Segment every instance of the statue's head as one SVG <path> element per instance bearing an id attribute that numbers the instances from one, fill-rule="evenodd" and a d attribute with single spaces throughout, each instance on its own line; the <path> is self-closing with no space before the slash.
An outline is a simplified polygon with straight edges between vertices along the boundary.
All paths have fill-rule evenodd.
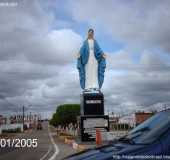
<path id="1" fill-rule="evenodd" d="M 93 39 L 94 35 L 94 30 L 90 28 L 88 31 L 88 38 Z"/>

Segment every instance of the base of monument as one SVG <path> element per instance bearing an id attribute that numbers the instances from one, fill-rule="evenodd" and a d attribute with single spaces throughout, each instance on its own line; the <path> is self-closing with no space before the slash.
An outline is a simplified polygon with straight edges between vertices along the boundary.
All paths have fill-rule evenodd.
<path id="1" fill-rule="evenodd" d="M 79 134 L 80 140 L 84 142 L 95 141 L 96 139 L 96 129 L 98 129 L 102 132 L 108 132 L 109 130 L 109 116 L 105 115 L 86 115 L 82 116 L 79 116 L 78 118 L 79 130 Z"/>
<path id="2" fill-rule="evenodd" d="M 81 94 L 81 115 L 104 115 L 104 97 L 102 92 L 96 93 L 89 93 L 83 92 L 83 94 Z"/>

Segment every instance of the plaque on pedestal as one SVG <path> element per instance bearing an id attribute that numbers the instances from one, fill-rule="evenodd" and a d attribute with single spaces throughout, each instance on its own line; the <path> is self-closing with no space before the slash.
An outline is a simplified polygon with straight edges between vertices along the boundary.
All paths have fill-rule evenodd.
<path id="1" fill-rule="evenodd" d="M 81 96 L 81 115 L 104 115 L 104 97 L 102 93 L 101 92 L 97 93 L 87 93 L 83 92 L 83 94 Z"/>
<path id="2" fill-rule="evenodd" d="M 100 115 L 96 116 L 80 116 L 78 122 L 79 120 L 80 132 L 79 130 L 80 136 L 81 141 L 95 141 L 96 137 L 96 129 L 98 129 L 102 132 L 108 132 L 109 130 L 109 117 L 106 115 Z"/>

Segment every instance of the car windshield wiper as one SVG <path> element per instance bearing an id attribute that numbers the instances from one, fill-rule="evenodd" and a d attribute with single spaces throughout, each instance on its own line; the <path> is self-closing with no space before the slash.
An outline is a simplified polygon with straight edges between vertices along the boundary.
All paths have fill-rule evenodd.
<path id="1" fill-rule="evenodd" d="M 118 141 L 132 144 L 136 144 L 135 143 L 132 138 L 128 138 L 127 136 L 128 135 L 124 136 L 118 139 Z"/>
<path id="2" fill-rule="evenodd" d="M 148 127 L 144 127 L 142 128 L 130 133 L 131 134 L 135 134 L 135 133 L 148 131 L 151 129 Z"/>
<path id="3" fill-rule="evenodd" d="M 144 131 L 148 131 L 151 129 L 148 127 L 144 127 L 128 134 L 127 137 L 128 138 L 132 139 L 133 141 L 133 139 L 138 137 L 142 135 L 144 133 L 146 132 Z"/>
<path id="4" fill-rule="evenodd" d="M 133 135 L 137 133 L 141 133 L 140 132 L 142 133 L 146 131 L 149 131 L 151 129 L 148 127 L 144 127 L 142 128 L 137 130 L 133 132 L 122 137 L 118 139 L 118 141 L 125 142 L 132 144 L 136 144 L 135 143 L 133 139 L 141 135 L 141 134 L 134 136 Z"/>

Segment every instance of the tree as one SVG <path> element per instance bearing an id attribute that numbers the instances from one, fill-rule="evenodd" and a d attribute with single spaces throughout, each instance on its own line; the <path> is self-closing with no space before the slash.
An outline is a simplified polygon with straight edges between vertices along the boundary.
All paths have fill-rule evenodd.
<path id="1" fill-rule="evenodd" d="M 54 125 L 55 126 L 60 125 L 65 126 L 71 123 L 75 124 L 76 122 L 77 124 L 77 116 L 81 115 L 80 114 L 80 105 L 78 104 L 65 104 L 63 105 L 59 105 L 56 110 L 56 113 L 54 113 L 51 120 L 50 119 L 50 124 Z"/>
<path id="2" fill-rule="evenodd" d="M 54 113 L 51 120 L 50 119 L 50 124 L 56 126 L 58 125 L 59 121 L 59 119 L 56 113 Z"/>

